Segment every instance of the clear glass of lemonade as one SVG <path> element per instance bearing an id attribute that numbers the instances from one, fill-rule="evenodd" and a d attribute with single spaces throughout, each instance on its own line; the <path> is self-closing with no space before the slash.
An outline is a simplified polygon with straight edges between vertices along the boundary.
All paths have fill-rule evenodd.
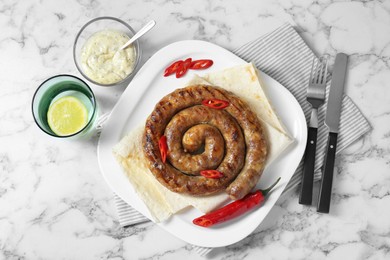
<path id="1" fill-rule="evenodd" d="M 90 87 L 80 78 L 70 75 L 57 75 L 46 80 L 40 85 L 33 96 L 32 107 L 33 116 L 35 121 L 41 130 L 54 137 L 72 139 L 86 139 L 92 136 L 96 129 L 96 124 L 98 116 L 98 111 L 95 97 Z"/>

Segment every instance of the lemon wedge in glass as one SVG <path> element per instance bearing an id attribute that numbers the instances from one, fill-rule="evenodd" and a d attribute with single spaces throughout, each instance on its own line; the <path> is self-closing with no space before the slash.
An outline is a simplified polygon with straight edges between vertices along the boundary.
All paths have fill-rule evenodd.
<path id="1" fill-rule="evenodd" d="M 53 132 L 59 136 L 66 136 L 74 134 L 78 132 L 85 127 L 88 121 L 88 113 L 87 109 L 83 103 L 78 99 L 72 96 L 64 96 L 53 102 L 50 106 L 47 113 L 47 119 L 49 126 Z"/>

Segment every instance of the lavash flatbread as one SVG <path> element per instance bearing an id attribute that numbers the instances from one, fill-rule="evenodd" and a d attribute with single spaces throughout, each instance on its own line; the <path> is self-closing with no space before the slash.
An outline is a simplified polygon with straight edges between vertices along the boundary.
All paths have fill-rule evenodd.
<path id="1" fill-rule="evenodd" d="M 267 90 L 260 77 L 257 69 L 252 63 L 240 65 L 222 70 L 218 72 L 207 74 L 202 78 L 215 86 L 220 86 L 227 90 L 232 92 L 239 96 L 244 98 L 247 103 L 251 106 L 261 120 L 267 123 L 282 133 L 288 135 L 284 126 L 275 112 L 266 94 Z"/>
<path id="2" fill-rule="evenodd" d="M 208 212 L 229 200 L 228 195 L 224 192 L 215 195 L 204 197 L 197 197 L 174 193 L 158 182 L 148 168 L 146 164 L 142 149 L 142 138 L 144 127 L 144 123 L 129 133 L 113 148 L 113 152 L 116 158 L 121 165 L 138 195 L 144 202 L 148 208 L 155 222 L 160 222 L 165 220 L 177 212 L 189 206 L 192 206 L 203 212 Z M 234 93 L 247 102 L 263 122 L 264 127 L 270 146 L 270 151 L 266 165 L 272 162 L 292 141 L 282 123 L 281 123 L 263 89 L 256 68 L 251 63 L 230 68 L 219 72 L 207 74 L 204 78 L 196 76 L 186 85 L 200 84 L 220 86 Z"/>

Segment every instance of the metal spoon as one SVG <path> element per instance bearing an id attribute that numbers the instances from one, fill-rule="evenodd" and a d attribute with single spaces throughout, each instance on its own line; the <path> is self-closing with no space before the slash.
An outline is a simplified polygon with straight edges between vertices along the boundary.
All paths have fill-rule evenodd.
<path id="1" fill-rule="evenodd" d="M 151 20 L 141 29 L 127 42 L 121 47 L 119 47 L 121 48 L 117 51 L 125 49 L 127 47 L 143 35 L 151 29 L 153 28 L 156 23 L 154 20 Z"/>

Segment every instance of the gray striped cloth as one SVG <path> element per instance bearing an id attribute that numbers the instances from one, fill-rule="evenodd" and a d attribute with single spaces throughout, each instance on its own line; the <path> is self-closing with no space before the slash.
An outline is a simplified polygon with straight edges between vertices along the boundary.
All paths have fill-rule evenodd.
<path id="1" fill-rule="evenodd" d="M 312 62 L 315 57 L 315 55 L 290 24 L 285 24 L 275 30 L 233 51 L 238 56 L 249 62 L 253 62 L 257 68 L 270 76 L 276 80 L 289 90 L 295 97 L 301 106 L 308 122 L 310 115 L 311 107 L 306 100 L 306 94 Z M 370 130 L 371 126 L 356 106 L 348 96 L 344 95 L 342 103 L 342 111 L 340 121 L 340 129 L 338 137 L 338 141 L 337 154 Z M 327 128 L 320 123 L 324 121 L 327 99 L 324 105 L 318 110 L 320 125 L 318 131 L 317 151 L 316 155 L 315 174 L 314 179 L 319 181 L 321 174 L 320 169 L 323 163 L 325 150 L 327 139 Z M 115 195 L 115 200 L 118 212 L 119 221 L 122 226 L 127 226 L 149 221 L 149 220 Z M 301 181 L 302 161 L 284 191 L 286 193 L 296 188 Z M 200 256 L 204 256 L 212 250 L 212 248 L 194 246 L 193 250 L 197 252 Z"/>

